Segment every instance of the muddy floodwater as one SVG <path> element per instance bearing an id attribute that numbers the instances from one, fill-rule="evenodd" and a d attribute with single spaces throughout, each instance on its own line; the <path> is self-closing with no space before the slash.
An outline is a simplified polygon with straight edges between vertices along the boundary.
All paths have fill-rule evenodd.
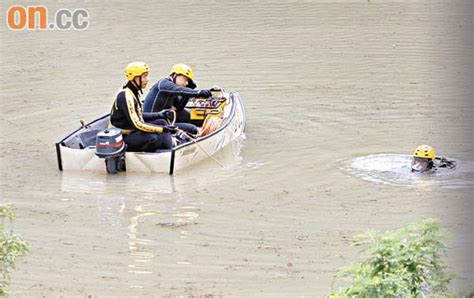
<path id="1" fill-rule="evenodd" d="M 451 270 L 459 274 L 452 287 L 459 291 L 474 283 L 472 170 L 474 141 L 473 77 L 474 73 L 473 2 L 305 1 L 206 1 L 140 2 L 108 1 L 62 2 L 44 1 L 51 18 L 59 8 L 86 8 L 91 17 L 88 30 L 11 31 L 1 26 L 0 201 L 12 204 L 17 216 L 13 230 L 29 241 L 32 252 L 18 262 L 10 289 L 11 296 L 176 296 L 181 295 L 323 297 L 340 284 L 333 277 L 340 267 L 362 259 L 350 244 L 353 234 L 370 229 L 384 231 L 435 216 L 452 233 L 447 258 Z M 63 172 L 58 171 L 54 143 L 79 126 L 79 120 L 90 121 L 108 112 L 118 89 L 124 81 L 123 67 L 132 60 L 142 60 L 150 64 L 152 83 L 168 73 L 170 66 L 181 61 L 193 67 L 198 87 L 209 88 L 214 84 L 242 93 L 247 114 L 246 135 L 215 156 L 226 167 L 222 169 L 210 159 L 170 176 L 157 174 L 122 174 L 111 176 L 99 173 Z M 366 180 L 371 161 L 353 162 L 358 158 L 382 154 L 386 158 L 378 166 L 397 161 L 396 175 L 415 148 L 428 143 L 441 155 L 459 160 L 459 170 L 472 169 L 447 178 L 457 182 L 447 188 L 442 179 L 416 185 L 409 179 L 402 180 L 385 172 L 382 181 Z M 2 17 L 11 3 L 0 3 Z"/>

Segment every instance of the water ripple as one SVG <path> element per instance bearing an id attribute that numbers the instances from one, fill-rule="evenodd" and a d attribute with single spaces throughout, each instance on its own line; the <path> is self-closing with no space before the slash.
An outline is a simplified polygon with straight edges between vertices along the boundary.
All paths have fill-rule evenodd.
<path id="1" fill-rule="evenodd" d="M 435 173 L 429 174 L 411 173 L 411 156 L 398 154 L 372 154 L 370 155 L 357 157 L 349 160 L 344 160 L 340 161 L 338 167 L 342 170 L 350 175 L 367 181 L 397 186 L 424 187 L 430 187 L 434 186 L 446 188 L 465 188 L 474 186 L 474 161 L 465 159 L 456 159 L 458 166 L 455 170 L 439 168 Z"/>

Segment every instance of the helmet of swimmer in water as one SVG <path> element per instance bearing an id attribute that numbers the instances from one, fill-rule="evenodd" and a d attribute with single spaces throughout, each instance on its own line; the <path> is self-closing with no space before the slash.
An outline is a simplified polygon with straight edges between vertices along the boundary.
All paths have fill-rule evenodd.
<path id="1" fill-rule="evenodd" d="M 434 148 L 428 145 L 419 145 L 415 150 L 413 154 L 413 158 L 411 166 L 412 172 L 425 172 L 430 171 L 433 167 L 434 163 L 433 162 L 434 159 L 436 154 Z"/>
<path id="2" fill-rule="evenodd" d="M 435 157 L 436 153 L 434 148 L 429 145 L 419 145 L 415 150 L 413 154 L 413 157 L 422 158 L 433 160 Z"/>

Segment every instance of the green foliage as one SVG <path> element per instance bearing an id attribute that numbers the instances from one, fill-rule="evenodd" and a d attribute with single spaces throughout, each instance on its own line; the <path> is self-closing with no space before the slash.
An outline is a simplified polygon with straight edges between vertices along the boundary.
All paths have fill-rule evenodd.
<path id="1" fill-rule="evenodd" d="M 5 221 L 9 224 L 13 223 L 14 217 L 13 212 L 9 206 L 0 206 L 0 279 L 0 295 L 6 295 L 6 290 L 10 282 L 10 276 L 11 270 L 15 268 L 15 264 L 18 257 L 26 254 L 29 250 L 28 243 L 11 231 L 5 232 Z"/>
<path id="2" fill-rule="evenodd" d="M 446 266 L 442 259 L 446 249 L 447 236 L 435 219 L 426 219 L 420 223 L 382 234 L 368 232 L 358 235 L 354 238 L 353 245 L 363 245 L 367 247 L 361 251 L 369 255 L 368 259 L 360 263 L 342 269 L 337 275 L 342 278 L 351 282 L 350 286 L 331 293 L 329 297 L 425 297 L 429 296 L 440 297 L 454 296 L 448 292 L 448 287 L 453 275 L 446 272 Z"/>

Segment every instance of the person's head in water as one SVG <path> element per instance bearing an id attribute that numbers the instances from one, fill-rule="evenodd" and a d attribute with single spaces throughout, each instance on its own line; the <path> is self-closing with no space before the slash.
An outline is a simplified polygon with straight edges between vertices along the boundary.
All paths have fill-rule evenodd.
<path id="1" fill-rule="evenodd" d="M 171 68 L 170 72 L 170 76 L 175 84 L 181 87 L 187 87 L 192 89 L 196 88 L 196 85 L 194 81 L 193 71 L 192 70 L 188 65 L 184 64 L 176 64 Z"/>
<path id="2" fill-rule="evenodd" d="M 412 172 L 421 172 L 419 173 L 426 172 L 432 170 L 434 165 L 434 161 L 436 154 L 434 148 L 428 145 L 419 145 L 415 150 L 413 154 L 412 164 L 411 165 Z"/>
<path id="3" fill-rule="evenodd" d="M 126 66 L 125 71 L 125 75 L 128 81 L 132 82 L 132 84 L 136 86 L 139 90 L 145 89 L 147 85 L 149 80 L 149 76 L 150 68 L 146 63 L 142 62 L 131 62 Z"/>

